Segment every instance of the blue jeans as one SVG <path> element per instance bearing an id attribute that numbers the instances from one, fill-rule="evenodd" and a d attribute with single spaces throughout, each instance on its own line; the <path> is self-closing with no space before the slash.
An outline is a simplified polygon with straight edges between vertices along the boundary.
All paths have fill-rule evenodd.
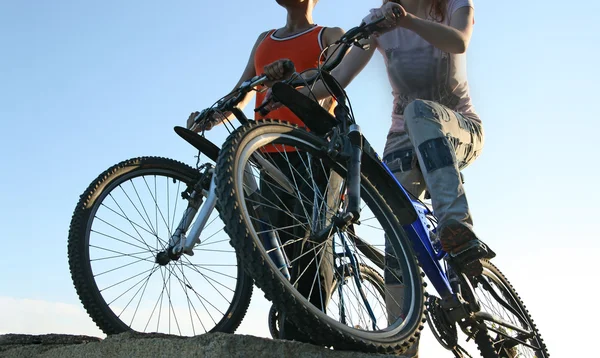
<path id="1" fill-rule="evenodd" d="M 407 106 L 404 112 L 405 132 L 393 132 L 388 135 L 384 151 L 383 159 L 397 179 L 412 194 L 422 199 L 426 188 L 430 193 L 434 210 L 440 224 L 450 219 L 455 219 L 472 229 L 473 222 L 460 176 L 460 171 L 474 161 L 481 153 L 484 142 L 484 133 L 481 123 L 477 120 L 463 115 L 433 101 L 415 100 Z M 401 283 L 389 280 L 386 274 L 386 303 L 389 320 L 394 321 L 399 317 L 404 317 L 397 303 L 404 300 L 404 289 Z M 418 357 L 418 349 L 419 339 L 404 353 L 403 357 Z"/>
<path id="2" fill-rule="evenodd" d="M 407 106 L 404 112 L 405 132 L 390 133 L 386 142 L 383 159 L 396 177 L 410 193 L 418 197 L 422 196 L 426 188 L 431 195 L 433 208 L 440 223 L 454 219 L 472 228 L 472 220 L 459 172 L 473 162 L 481 153 L 484 142 L 484 133 L 481 123 L 477 120 L 460 114 L 432 101 L 416 100 Z"/>

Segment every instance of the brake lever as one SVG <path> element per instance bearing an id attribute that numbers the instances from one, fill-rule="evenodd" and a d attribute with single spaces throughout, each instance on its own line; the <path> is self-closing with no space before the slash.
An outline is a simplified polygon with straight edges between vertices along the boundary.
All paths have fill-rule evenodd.
<path id="1" fill-rule="evenodd" d="M 261 114 L 262 116 L 266 116 L 270 111 L 265 108 L 273 101 L 273 97 L 270 97 L 268 100 L 263 103 L 258 107 L 254 109 L 254 112 L 257 113 L 257 112 Z"/>
<path id="2" fill-rule="evenodd" d="M 201 121 L 211 109 L 212 108 L 206 108 L 199 112 L 199 113 L 194 119 L 194 124 L 199 124 Z"/>

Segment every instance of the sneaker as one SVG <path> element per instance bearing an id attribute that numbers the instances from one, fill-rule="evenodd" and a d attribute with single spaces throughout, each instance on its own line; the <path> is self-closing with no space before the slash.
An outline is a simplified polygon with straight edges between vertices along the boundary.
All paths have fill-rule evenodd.
<path id="1" fill-rule="evenodd" d="M 441 225 L 440 234 L 440 239 L 442 248 L 451 258 L 454 263 L 459 266 L 461 271 L 469 276 L 476 276 L 482 274 L 483 268 L 480 259 L 490 259 L 497 256 L 488 246 L 478 239 L 474 232 L 463 224 L 455 220 L 449 220 Z"/>

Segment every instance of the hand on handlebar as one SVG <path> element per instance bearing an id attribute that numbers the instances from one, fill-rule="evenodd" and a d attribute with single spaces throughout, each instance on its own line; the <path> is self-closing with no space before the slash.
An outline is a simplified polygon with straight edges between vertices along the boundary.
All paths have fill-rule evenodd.
<path id="1" fill-rule="evenodd" d="M 209 131 L 215 126 L 226 118 L 230 116 L 231 112 L 227 112 L 223 113 L 215 111 L 213 111 L 206 117 L 196 124 L 196 120 L 201 113 L 197 111 L 191 113 L 187 120 L 187 128 L 195 132 L 205 131 Z"/>
<path id="2" fill-rule="evenodd" d="M 388 0 L 388 2 L 378 9 L 372 11 L 371 19 L 374 20 L 384 18 L 384 20 L 380 23 L 378 27 L 384 31 L 378 31 L 374 32 L 374 35 L 379 35 L 383 32 L 387 31 L 399 26 L 404 26 L 407 20 L 407 16 L 408 14 L 404 8 L 399 4 Z"/>
<path id="3" fill-rule="evenodd" d="M 264 86 L 271 87 L 275 83 L 279 81 L 287 80 L 296 72 L 295 67 L 292 61 L 288 59 L 281 59 L 265 66 L 263 70 L 265 75 L 269 78 L 270 81 L 265 82 Z"/>
<path id="4" fill-rule="evenodd" d="M 267 91 L 263 101 L 261 104 L 261 114 L 266 115 L 266 113 L 273 111 L 282 107 L 283 105 L 279 102 L 275 100 L 272 94 L 272 90 L 270 87 Z"/>

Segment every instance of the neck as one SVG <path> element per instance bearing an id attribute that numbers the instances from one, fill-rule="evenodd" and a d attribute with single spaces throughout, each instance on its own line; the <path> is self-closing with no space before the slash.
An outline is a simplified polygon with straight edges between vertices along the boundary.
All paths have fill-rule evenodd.
<path id="1" fill-rule="evenodd" d="M 293 7 L 287 8 L 287 18 L 286 25 L 284 28 L 287 33 L 292 33 L 304 30 L 308 28 L 313 25 L 312 10 L 312 5 L 307 7 Z"/>

